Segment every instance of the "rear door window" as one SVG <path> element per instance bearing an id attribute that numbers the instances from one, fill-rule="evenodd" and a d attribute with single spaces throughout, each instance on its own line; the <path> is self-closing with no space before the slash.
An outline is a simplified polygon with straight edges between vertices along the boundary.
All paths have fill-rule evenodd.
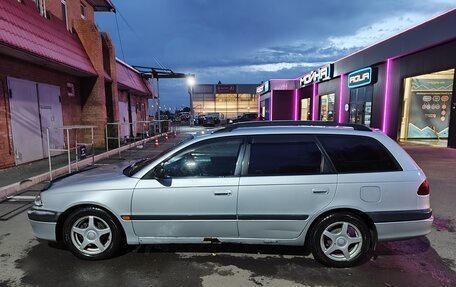
<path id="1" fill-rule="evenodd" d="M 277 136 L 261 136 L 255 137 L 251 140 L 249 152 L 250 153 L 247 176 L 263 176 L 286 175 L 320 174 L 327 169 L 325 163 L 324 157 L 313 137 L 305 136 L 296 136 L 281 135 Z"/>
<path id="2" fill-rule="evenodd" d="M 337 172 L 342 173 L 382 172 L 391 171 L 400 171 L 401 169 L 398 163 L 385 147 L 379 142 L 373 138 L 362 136 L 336 135 L 324 135 L 318 137 L 319 140 L 329 156 Z"/>

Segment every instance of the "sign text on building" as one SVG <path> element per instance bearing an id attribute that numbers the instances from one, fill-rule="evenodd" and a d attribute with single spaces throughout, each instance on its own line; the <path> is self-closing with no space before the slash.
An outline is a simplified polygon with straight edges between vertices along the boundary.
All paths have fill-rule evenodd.
<path id="1" fill-rule="evenodd" d="M 269 81 L 267 81 L 265 82 L 256 88 L 256 93 L 261 95 L 261 94 L 265 93 L 269 91 L 270 87 Z"/>
<path id="2" fill-rule="evenodd" d="M 300 86 L 303 87 L 313 83 L 317 83 L 323 81 L 331 79 L 333 75 L 333 64 L 329 64 L 314 70 L 300 78 Z"/>
<path id="3" fill-rule="evenodd" d="M 216 86 L 216 93 L 219 94 L 233 94 L 237 93 L 236 85 L 232 85 L 221 84 L 217 85 Z"/>
<path id="4" fill-rule="evenodd" d="M 371 84 L 373 81 L 373 76 L 372 69 L 371 67 L 367 67 L 353 72 L 348 75 L 348 88 L 355 88 Z"/>

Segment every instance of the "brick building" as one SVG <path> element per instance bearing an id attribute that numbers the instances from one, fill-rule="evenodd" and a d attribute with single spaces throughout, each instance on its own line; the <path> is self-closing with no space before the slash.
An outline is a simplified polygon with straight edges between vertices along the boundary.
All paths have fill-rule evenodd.
<path id="1" fill-rule="evenodd" d="M 95 143 L 97 147 L 105 146 L 105 126 L 107 122 L 129 122 L 147 119 L 147 98 L 152 96 L 152 87 L 136 70 L 116 58 L 113 43 L 107 33 L 99 32 L 94 23 L 94 12 L 116 11 L 110 0 L 1 0 L 0 5 L 0 169 L 41 159 L 47 156 L 47 126 L 59 127 L 65 125 L 95 125 Z M 51 135 L 56 144 L 64 141 L 63 131 Z"/>

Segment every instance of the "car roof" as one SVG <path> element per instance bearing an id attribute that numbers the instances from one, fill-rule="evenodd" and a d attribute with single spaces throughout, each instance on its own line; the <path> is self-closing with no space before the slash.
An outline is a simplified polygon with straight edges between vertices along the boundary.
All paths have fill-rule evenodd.
<path id="1" fill-rule="evenodd" d="M 314 121 L 289 121 L 287 120 L 283 121 L 258 121 L 238 123 L 233 124 L 229 125 L 222 129 L 216 131 L 216 133 L 227 132 L 231 132 L 235 130 L 243 129 L 248 128 L 255 128 L 276 127 L 280 127 L 281 129 L 289 127 L 294 127 L 330 128 L 336 128 L 343 129 L 349 128 L 353 130 L 364 131 L 370 132 L 373 130 L 368 127 L 359 124 L 343 123 L 332 122 Z"/>

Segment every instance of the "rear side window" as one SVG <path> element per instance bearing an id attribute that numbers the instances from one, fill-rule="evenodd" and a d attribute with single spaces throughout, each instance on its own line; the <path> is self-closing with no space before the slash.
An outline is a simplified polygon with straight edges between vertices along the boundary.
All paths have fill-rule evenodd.
<path id="1" fill-rule="evenodd" d="M 282 139 L 254 139 L 250 146 L 250 156 L 248 170 L 247 174 L 251 176 L 291 175 L 312 174 L 319 174 L 323 171 L 324 159 L 322 154 L 316 143 L 313 141 L 299 139 L 293 140 L 288 140 L 284 141 L 282 136 Z"/>
<path id="2" fill-rule="evenodd" d="M 373 138 L 360 136 L 327 135 L 329 136 L 318 136 L 319 140 L 331 159 L 337 171 L 343 173 L 381 172 L 392 171 L 400 171 L 401 169 L 396 161 L 383 145 Z"/>

